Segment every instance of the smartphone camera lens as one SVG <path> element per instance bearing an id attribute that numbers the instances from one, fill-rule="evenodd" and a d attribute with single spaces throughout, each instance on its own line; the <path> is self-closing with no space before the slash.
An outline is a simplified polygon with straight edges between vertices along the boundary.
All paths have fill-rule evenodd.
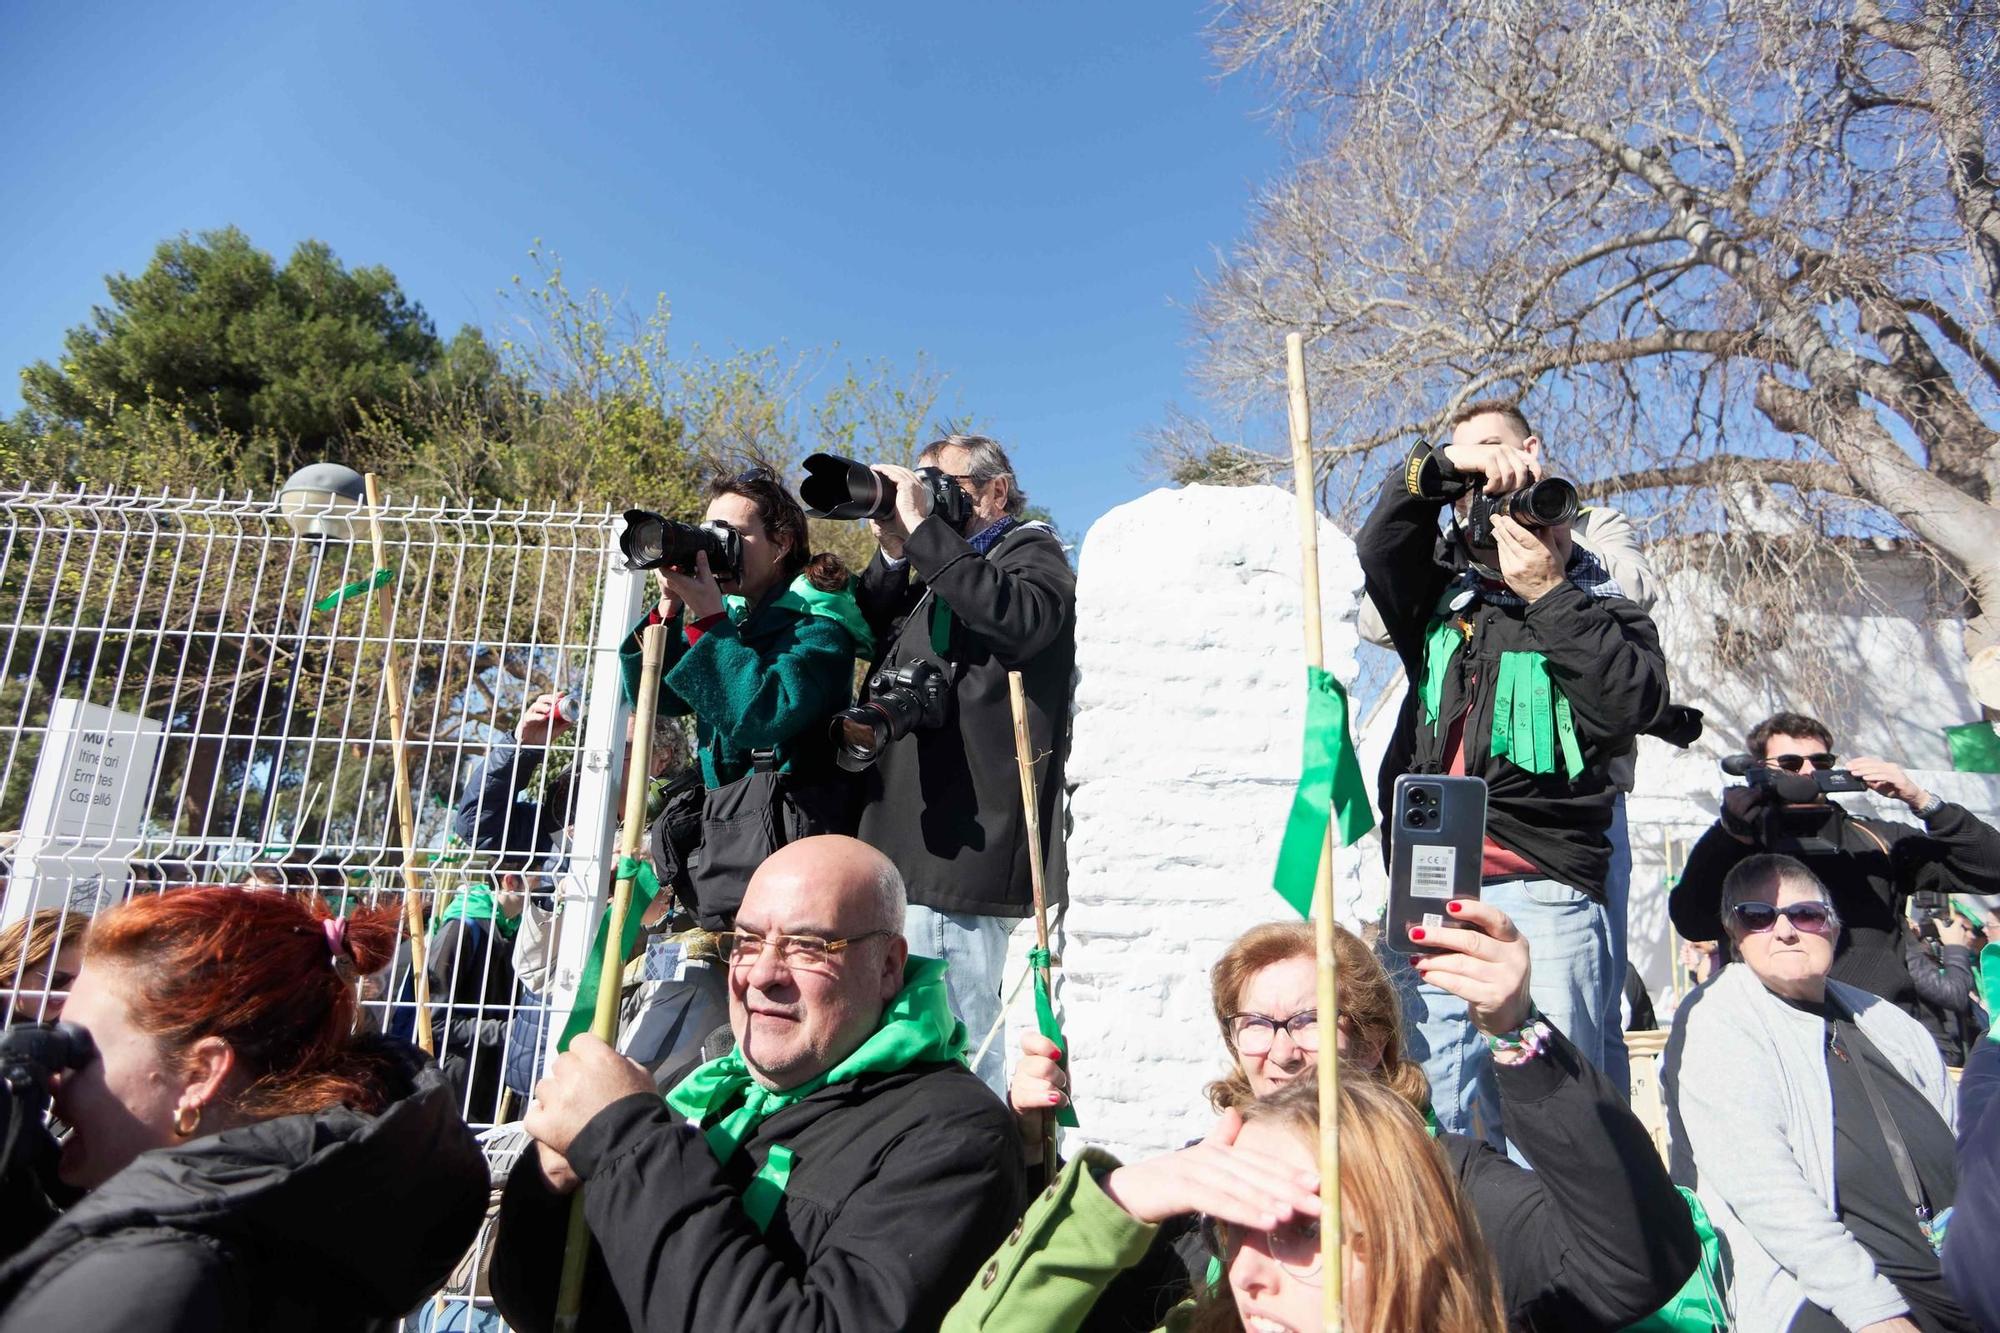
<path id="1" fill-rule="evenodd" d="M 1409 804 L 1414 807 L 1423 807 L 1432 803 L 1432 795 L 1429 789 L 1421 787 L 1411 787 L 1408 797 Z"/>
<path id="2" fill-rule="evenodd" d="M 1411 809 L 1406 812 L 1406 822 L 1408 826 L 1415 828 L 1425 827 L 1429 821 L 1429 813 L 1422 809 Z"/>

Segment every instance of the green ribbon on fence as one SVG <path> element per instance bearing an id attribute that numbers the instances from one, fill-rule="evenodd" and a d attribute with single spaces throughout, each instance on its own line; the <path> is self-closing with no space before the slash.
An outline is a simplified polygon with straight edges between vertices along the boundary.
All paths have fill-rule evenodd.
<path id="1" fill-rule="evenodd" d="M 316 613 L 331 610 L 350 598 L 367 594 L 385 586 L 395 578 L 395 572 L 392 568 L 378 569 L 369 577 L 351 582 L 314 603 L 312 608 Z"/>
<path id="2" fill-rule="evenodd" d="M 1338 680 L 1322 668 L 1309 666 L 1307 703 L 1302 772 L 1280 848 L 1273 888 L 1303 917 L 1309 916 L 1329 823 L 1337 820 L 1342 846 L 1350 846 L 1374 827 L 1375 816 L 1348 729 L 1348 696 Z"/>
<path id="3" fill-rule="evenodd" d="M 598 994 L 609 971 L 611 985 L 617 987 L 626 960 L 637 944 L 641 931 L 641 918 L 660 892 L 660 886 L 650 861 L 621 856 L 617 863 L 615 879 L 632 881 L 633 889 L 615 956 L 606 951 L 610 912 L 609 908 L 600 916 L 589 954 L 570 1014 L 559 1039 L 558 1051 L 566 1051 L 575 1036 L 589 1029 L 594 1018 Z"/>
<path id="4" fill-rule="evenodd" d="M 1063 1064 L 1067 1067 L 1068 1045 L 1054 1010 L 1047 979 L 1052 957 L 1047 949 L 1037 946 L 1030 949 L 1028 955 L 1033 981 L 1037 1027 L 1041 1036 L 1055 1044 L 1063 1053 Z M 1079 1125 L 1074 1109 L 1073 1088 L 1072 1095 L 1056 1112 L 1057 1122 L 1064 1127 L 1075 1128 Z"/>

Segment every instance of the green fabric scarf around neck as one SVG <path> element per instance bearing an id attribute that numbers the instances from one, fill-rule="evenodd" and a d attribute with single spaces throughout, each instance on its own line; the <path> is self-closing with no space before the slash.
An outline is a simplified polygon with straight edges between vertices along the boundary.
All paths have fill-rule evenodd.
<path id="1" fill-rule="evenodd" d="M 868 1074 L 889 1074 L 919 1063 L 964 1060 L 967 1033 L 949 1009 L 943 960 L 912 957 L 906 963 L 902 988 L 887 1006 L 875 1031 L 853 1052 L 825 1073 L 794 1088 L 774 1091 L 754 1081 L 739 1049 L 695 1069 L 664 1096 L 667 1105 L 699 1127 L 718 1162 L 728 1163 L 764 1120 L 823 1089 Z M 769 1224 L 795 1160 L 791 1150 L 775 1146 L 744 1195 L 745 1210 L 761 1231 Z"/>
<path id="2" fill-rule="evenodd" d="M 830 592 L 816 586 L 806 574 L 799 574 L 785 591 L 772 600 L 772 605 L 803 615 L 832 621 L 844 628 L 854 644 L 856 656 L 867 658 L 873 654 L 873 636 L 849 588 Z M 733 623 L 742 623 L 751 608 L 747 600 L 738 594 L 727 594 L 723 597 L 725 609 Z"/>
<path id="3" fill-rule="evenodd" d="M 430 938 L 434 940 L 438 929 L 447 921 L 456 918 L 474 921 L 491 921 L 504 939 L 511 942 L 519 929 L 519 915 L 509 917 L 501 913 L 494 900 L 492 887 L 481 882 L 469 885 L 443 908 L 433 920 Z"/>

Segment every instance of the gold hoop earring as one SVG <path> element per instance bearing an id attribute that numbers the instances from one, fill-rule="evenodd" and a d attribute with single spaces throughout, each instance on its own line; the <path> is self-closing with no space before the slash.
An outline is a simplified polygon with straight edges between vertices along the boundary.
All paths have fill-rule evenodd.
<path id="1" fill-rule="evenodd" d="M 184 1138 L 191 1137 L 199 1127 L 204 1109 L 200 1102 L 190 1105 L 184 1105 L 177 1108 L 173 1123 L 173 1129 L 177 1136 Z M 193 1120 L 189 1123 L 183 1123 L 191 1110 Z"/>

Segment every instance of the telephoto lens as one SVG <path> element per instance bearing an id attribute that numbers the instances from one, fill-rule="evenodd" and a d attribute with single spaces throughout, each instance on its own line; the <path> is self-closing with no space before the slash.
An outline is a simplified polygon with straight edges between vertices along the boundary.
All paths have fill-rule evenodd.
<path id="1" fill-rule="evenodd" d="M 1578 493 L 1571 483 L 1560 478 L 1549 478 L 1537 481 L 1510 494 L 1504 503 L 1504 512 L 1523 526 L 1535 528 L 1555 527 L 1573 521 L 1580 508 Z"/>
<path id="2" fill-rule="evenodd" d="M 935 728 L 943 722 L 948 702 L 948 682 L 943 671 L 931 661 L 919 661 L 897 670 L 878 672 L 867 684 L 867 697 L 862 703 L 836 714 L 829 729 L 836 748 L 836 762 L 846 771 L 861 772 L 876 761 L 890 744 L 915 730 Z"/>
<path id="3" fill-rule="evenodd" d="M 720 582 L 737 578 L 741 571 L 741 537 L 731 525 L 718 521 L 693 526 L 650 511 L 629 510 L 624 513 L 625 527 L 618 540 L 628 569 L 639 570 L 668 569 L 682 573 L 695 573 L 697 555 L 706 552 L 711 575 Z"/>

